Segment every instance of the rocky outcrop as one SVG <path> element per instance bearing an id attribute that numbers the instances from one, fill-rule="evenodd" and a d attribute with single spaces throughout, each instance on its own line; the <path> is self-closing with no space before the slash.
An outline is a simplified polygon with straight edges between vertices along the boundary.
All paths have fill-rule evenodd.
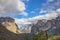
<path id="1" fill-rule="evenodd" d="M 60 31 L 60 17 L 59 15 L 56 19 L 48 20 L 44 19 L 40 20 L 38 20 L 37 24 L 34 24 L 31 29 L 31 33 L 33 34 L 37 34 L 42 31 L 47 31 L 49 33 L 60 33 L 59 29 Z"/>
<path id="2" fill-rule="evenodd" d="M 19 31 L 20 29 L 21 33 L 30 33 L 31 31 L 31 26 L 33 25 L 29 24 L 21 24 L 17 25 L 19 26 Z"/>
<path id="3" fill-rule="evenodd" d="M 40 33 L 38 32 L 49 30 L 47 29 L 51 28 L 52 24 L 52 21 L 50 20 L 38 20 L 37 24 L 33 25 L 32 28 L 31 33 L 36 34 Z M 44 23 L 44 21 L 45 21 L 45 22 Z"/>
<path id="4" fill-rule="evenodd" d="M 18 35 L 14 33 L 6 29 L 7 28 L 0 23 L 0 40 L 19 40 L 21 39 L 17 36 Z"/>
<path id="5" fill-rule="evenodd" d="M 0 22 L 3 26 L 7 28 L 7 30 L 12 31 L 10 32 L 17 33 L 17 32 L 21 33 L 20 32 L 18 29 L 18 28 L 17 24 L 16 24 L 14 19 L 9 17 L 0 17 Z"/>
<path id="6" fill-rule="evenodd" d="M 14 19 L 9 17 L 0 17 L 0 40 L 23 40 L 23 38 L 21 38 L 20 31 L 19 29 L 18 31 L 18 28 L 17 24 L 16 24 Z"/>
<path id="7" fill-rule="evenodd" d="M 48 31 L 48 33 L 53 34 L 60 34 L 60 16 L 59 16 L 55 19 L 51 21 L 53 22 L 52 26 Z"/>

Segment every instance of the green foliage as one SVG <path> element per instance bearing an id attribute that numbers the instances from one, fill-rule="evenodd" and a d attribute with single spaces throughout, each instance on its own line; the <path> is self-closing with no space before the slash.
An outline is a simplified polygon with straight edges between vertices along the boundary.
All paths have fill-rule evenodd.
<path id="1" fill-rule="evenodd" d="M 48 36 L 47 32 L 41 32 L 37 35 L 34 35 L 33 38 L 33 40 L 48 40 Z"/>
<path id="2" fill-rule="evenodd" d="M 58 35 L 50 35 L 45 31 L 46 32 L 41 31 L 38 35 L 32 35 L 32 40 L 60 40 L 60 36 Z M 26 34 L 24 37 L 24 40 L 29 40 L 30 36 L 29 38 Z M 31 39 L 30 38 L 30 40 L 31 40 Z"/>
<path id="3" fill-rule="evenodd" d="M 60 35 L 54 35 L 52 36 L 47 40 L 60 40 Z"/>
<path id="4" fill-rule="evenodd" d="M 28 36 L 26 34 L 24 37 L 24 40 L 28 40 Z"/>
<path id="5" fill-rule="evenodd" d="M 37 40 L 38 38 L 38 36 L 37 35 L 33 35 L 32 39 L 33 37 L 33 40 Z"/>

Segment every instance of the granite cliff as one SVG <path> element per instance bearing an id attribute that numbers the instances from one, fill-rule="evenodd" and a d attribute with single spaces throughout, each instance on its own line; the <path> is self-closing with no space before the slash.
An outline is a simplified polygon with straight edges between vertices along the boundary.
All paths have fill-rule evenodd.
<path id="1" fill-rule="evenodd" d="M 10 32 L 17 33 L 17 32 L 21 33 L 20 32 L 18 29 L 18 28 L 17 24 L 16 24 L 14 19 L 9 17 L 0 17 L 0 23 L 8 29 L 6 30 L 12 31 Z"/>
<path id="2" fill-rule="evenodd" d="M 18 28 L 17 24 L 16 24 L 14 19 L 9 17 L 0 17 L 0 40 L 22 40 L 18 35 L 20 34 L 20 30 L 18 30 Z"/>
<path id="3" fill-rule="evenodd" d="M 44 19 L 40 20 L 38 20 L 38 22 L 32 26 L 31 31 L 32 34 L 37 34 L 41 32 L 42 31 L 46 31 L 51 34 L 59 34 L 60 33 L 59 29 L 60 31 L 60 17 L 59 15 L 56 19 L 48 20 Z"/>

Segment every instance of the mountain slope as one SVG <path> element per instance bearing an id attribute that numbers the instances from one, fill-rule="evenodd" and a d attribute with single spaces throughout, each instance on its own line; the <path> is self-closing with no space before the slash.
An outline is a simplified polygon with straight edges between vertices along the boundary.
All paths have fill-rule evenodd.
<path id="1" fill-rule="evenodd" d="M 18 27 L 13 18 L 7 17 L 0 17 L 0 40 L 22 40 L 18 35 L 20 34 L 20 30 L 18 30 Z"/>
<path id="2" fill-rule="evenodd" d="M 44 19 L 40 20 L 38 20 L 37 24 L 34 24 L 31 29 L 31 33 L 33 34 L 37 34 L 42 31 L 47 31 L 48 33 L 55 34 L 55 33 L 58 34 L 60 33 L 59 29 L 60 31 L 60 17 L 59 15 L 56 19 L 48 20 Z"/>

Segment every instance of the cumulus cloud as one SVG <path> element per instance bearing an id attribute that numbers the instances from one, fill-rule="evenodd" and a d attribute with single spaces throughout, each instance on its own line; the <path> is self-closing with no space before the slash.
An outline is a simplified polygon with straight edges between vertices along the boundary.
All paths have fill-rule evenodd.
<path id="1" fill-rule="evenodd" d="M 56 12 L 60 13 L 60 8 L 56 10 L 58 11 Z"/>
<path id="2" fill-rule="evenodd" d="M 18 24 L 30 24 L 32 23 L 27 21 L 30 19 L 24 19 L 26 18 L 19 19 L 15 18 L 15 22 Z"/>
<path id="3" fill-rule="evenodd" d="M 33 17 L 34 20 L 40 20 L 44 19 L 49 20 L 54 19 L 59 16 L 58 15 L 56 12 L 53 11 L 49 13 L 44 15 L 41 15 Z M 54 16 L 53 17 L 53 15 L 54 15 Z"/>
<path id="4" fill-rule="evenodd" d="M 16 13 L 20 14 L 26 10 L 24 2 L 23 2 L 20 0 L 0 0 L 0 14 L 16 14 Z"/>
<path id="5" fill-rule="evenodd" d="M 60 9 L 57 9 L 56 11 L 52 11 L 44 15 L 39 15 L 39 16 L 36 16 L 31 18 L 22 18 L 22 19 L 17 19 L 17 18 L 15 18 L 15 21 L 18 25 L 21 25 L 19 26 L 21 28 L 20 26 L 22 25 L 26 25 L 26 24 L 36 24 L 38 22 L 38 20 L 42 20 L 42 19 L 51 20 L 51 19 L 54 19 L 60 15 Z M 30 31 L 31 31 L 31 26 L 29 26 L 29 28 L 27 27 L 24 28 L 24 26 L 21 27 L 24 28 L 27 31 L 28 30 L 30 34 Z M 27 25 L 28 26 L 28 25 Z M 28 28 L 28 29 L 27 29 Z M 28 33 L 28 32 L 27 33 Z"/>
<path id="6" fill-rule="evenodd" d="M 19 22 L 20 24 L 22 23 L 22 24 L 25 24 L 26 23 L 26 24 L 31 24 L 31 23 L 34 23 L 37 22 L 37 20 L 42 20 L 42 19 L 51 20 L 51 19 L 54 19 L 60 15 L 60 8 L 59 7 L 56 9 L 56 6 L 59 6 L 60 3 L 60 1 L 57 0 L 57 2 L 54 2 L 54 0 L 47 0 L 48 3 L 43 3 L 47 5 L 44 6 L 43 10 L 40 10 L 40 13 L 47 13 L 45 15 L 39 15 L 39 16 L 36 16 L 31 18 L 27 18 L 27 19 L 17 19 L 21 21 L 21 23 Z M 48 7 L 46 9 L 44 9 L 45 7 Z M 53 3 L 49 3 L 49 2 L 53 2 Z M 34 11 L 31 12 L 34 13 Z M 55 5 L 58 4 L 58 5 Z M 54 10 L 55 9 L 55 10 Z M 21 20 L 22 20 L 22 21 Z M 26 20 L 26 21 L 25 20 Z M 18 22 L 17 22 L 18 23 Z"/>
<path id="7" fill-rule="evenodd" d="M 44 4 L 44 8 L 47 7 L 46 9 L 40 11 L 40 13 L 45 13 L 47 14 L 37 16 L 30 18 L 25 18 L 19 19 L 15 18 L 16 23 L 19 24 L 24 24 L 22 25 L 27 24 L 36 24 L 38 20 L 46 19 L 47 20 L 55 19 L 56 17 L 60 16 L 60 8 L 58 7 L 60 3 L 57 2 L 53 2 L 55 0 L 48 0 L 48 2 L 52 2 L 54 3 L 52 5 L 50 4 L 49 6 L 49 3 L 46 3 L 47 5 Z M 58 8 L 56 10 L 56 5 Z M 34 13 L 33 10 L 32 13 Z M 57 5 L 55 4 L 57 3 Z M 55 9 L 55 10 L 54 11 L 54 9 Z"/>
<path id="8" fill-rule="evenodd" d="M 28 16 L 28 13 L 26 12 L 22 12 L 20 15 Z"/>
<path id="9" fill-rule="evenodd" d="M 36 24 L 38 20 L 40 20 L 44 19 L 49 20 L 54 19 L 60 15 L 60 9 L 55 10 L 57 11 L 52 11 L 44 15 L 41 15 L 30 18 L 24 19 L 26 18 L 18 19 L 15 18 L 17 24 L 33 24 L 31 23 Z M 59 12 L 59 13 L 58 14 L 58 12 Z"/>

